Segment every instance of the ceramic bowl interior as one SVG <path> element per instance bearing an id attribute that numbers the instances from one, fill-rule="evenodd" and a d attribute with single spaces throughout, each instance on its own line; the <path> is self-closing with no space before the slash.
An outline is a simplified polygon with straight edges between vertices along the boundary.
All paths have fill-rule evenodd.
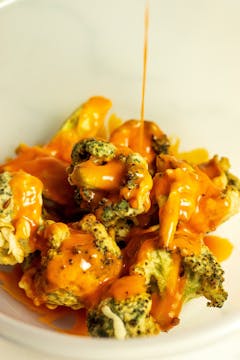
<path id="1" fill-rule="evenodd" d="M 9 156 L 20 142 L 31 144 L 42 143 L 51 137 L 68 114 L 83 101 L 94 95 L 104 95 L 112 100 L 114 113 L 125 120 L 140 117 L 144 13 L 145 1 L 139 0 L 123 1 L 99 0 L 78 1 L 56 0 L 25 0 L 13 2 L 0 1 L 0 116 L 2 127 L 0 134 L 0 156 L 2 161 Z M 205 147 L 213 154 L 228 156 L 231 160 L 233 172 L 240 176 L 239 144 L 240 118 L 239 96 L 240 90 L 240 24 L 239 19 L 240 3 L 223 0 L 218 2 L 183 0 L 171 0 L 167 1 L 151 0 L 150 5 L 149 45 L 145 110 L 145 118 L 156 121 L 167 134 L 181 138 L 182 149 Z M 153 358 L 189 350 L 210 341 L 218 340 L 227 333 L 240 326 L 240 295 L 239 236 L 239 215 L 235 217 L 218 229 L 219 234 L 228 237 L 234 244 L 233 256 L 223 264 L 226 274 L 226 286 L 230 297 L 222 310 L 206 308 L 204 299 L 195 300 L 185 306 L 178 326 L 168 333 L 151 338 L 137 339 L 121 342 L 112 340 L 84 338 L 57 333 L 42 324 L 35 314 L 0 289 L 0 334 L 17 342 L 55 354 L 76 358 L 81 355 L 84 359 L 121 359 L 125 357 L 135 359 Z"/>

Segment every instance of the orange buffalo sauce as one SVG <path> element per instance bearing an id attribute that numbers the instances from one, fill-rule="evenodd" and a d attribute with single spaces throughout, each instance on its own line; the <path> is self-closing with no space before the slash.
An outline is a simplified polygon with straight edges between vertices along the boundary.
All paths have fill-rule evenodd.
<path id="1" fill-rule="evenodd" d="M 41 268 L 41 272 L 39 274 L 39 263 L 34 264 L 28 269 L 24 273 L 21 280 L 20 286 L 25 288 L 27 294 L 37 306 L 43 304 L 48 303 L 48 294 L 58 294 L 55 296 L 61 296 L 61 290 L 66 291 L 66 296 L 70 293 L 79 300 L 79 303 L 89 306 L 97 303 L 106 286 L 118 277 L 122 266 L 122 261 L 120 256 L 109 251 L 102 251 L 97 247 L 95 238 L 91 235 L 75 229 L 69 228 L 65 223 L 51 223 L 44 231 L 42 238 L 42 250 L 43 256 L 48 250 L 48 246 L 46 249 L 46 243 L 55 236 L 63 240 L 58 251 L 52 250 L 52 256 L 49 257 L 44 267 Z"/>
<path id="2" fill-rule="evenodd" d="M 181 259 L 180 255 L 176 253 L 171 253 L 172 261 L 173 261 L 167 281 L 167 285 L 165 291 L 161 295 L 157 292 L 152 293 L 152 303 L 151 314 L 157 322 L 161 330 L 165 331 L 177 324 L 179 314 L 181 310 L 183 302 L 183 294 L 185 283 L 184 277 L 181 277 Z M 131 235 L 131 239 L 124 251 L 124 265 L 127 272 L 136 263 L 140 264 L 145 262 L 148 257 L 148 252 L 158 249 L 159 247 L 158 231 L 153 229 L 152 231 L 139 229 L 134 229 Z M 136 275 L 122 277 L 121 281 L 117 280 L 113 285 L 116 295 L 114 296 L 121 298 L 132 292 L 140 292 L 142 286 L 142 292 L 146 291 L 146 287 L 144 286 L 144 278 Z"/>
<path id="3" fill-rule="evenodd" d="M 15 171 L 22 170 L 36 177 L 41 180 L 43 184 L 44 196 L 60 204 L 66 205 L 73 204 L 73 196 L 74 192 L 67 179 L 67 172 L 66 170 L 69 164 L 51 155 L 51 153 L 42 148 L 36 146 L 34 147 L 29 147 L 26 145 L 21 145 L 17 151 L 17 157 L 0 166 L 1 171 Z"/>
<path id="4" fill-rule="evenodd" d="M 153 122 L 149 121 L 129 120 L 124 123 L 119 127 L 112 132 L 110 138 L 110 142 L 118 146 L 123 146 L 131 148 L 133 151 L 138 152 L 146 159 L 149 165 L 150 169 L 153 167 L 155 161 L 156 155 L 152 147 L 152 140 L 154 137 L 161 138 L 165 136 L 161 129 Z M 139 135 L 141 129 L 143 129 L 141 135 Z"/>
<path id="5" fill-rule="evenodd" d="M 228 239 L 213 235 L 208 235 L 203 238 L 205 245 L 207 245 L 210 250 L 217 259 L 220 263 L 221 262 L 228 259 L 231 254 L 233 250 L 233 246 L 231 242 Z"/>
<path id="6" fill-rule="evenodd" d="M 111 101 L 103 97 L 99 96 L 96 96 L 91 98 L 72 114 L 60 130 L 46 146 L 47 149 L 51 151 L 53 155 L 58 157 L 64 160 L 64 161 L 71 162 L 71 154 L 73 146 L 79 141 L 85 138 L 93 137 L 97 136 L 105 136 L 105 132 L 103 131 L 104 125 L 104 120 L 107 113 L 111 106 Z"/>
<path id="7" fill-rule="evenodd" d="M 158 229 L 154 230 L 155 229 L 143 229 L 135 227 L 130 232 L 128 236 L 128 241 L 127 245 L 123 251 L 123 265 L 124 273 L 128 273 L 130 270 L 132 265 L 137 262 L 140 263 L 145 261 L 147 254 L 147 252 L 158 248 L 159 242 L 159 236 Z"/>
<path id="8" fill-rule="evenodd" d="M 75 185 L 80 186 L 86 186 L 93 189 L 100 189 L 104 191 L 111 191 L 119 189 L 125 174 L 124 164 L 118 160 L 112 160 L 104 164 L 99 166 L 91 160 L 86 161 L 76 165 L 71 175 L 71 182 Z"/>
<path id="9" fill-rule="evenodd" d="M 141 98 L 140 120 L 132 120 L 128 121 L 121 125 L 119 119 L 116 118 L 117 121 L 120 126 L 117 127 L 112 125 L 112 122 L 115 118 L 111 119 L 110 127 L 110 142 L 121 146 L 130 147 L 132 150 L 137 152 L 147 159 L 150 167 L 151 168 L 155 159 L 155 154 L 152 148 L 152 137 L 161 138 L 164 134 L 154 122 L 145 121 L 145 99 L 146 81 L 147 69 L 148 47 L 148 40 L 149 18 L 149 3 L 147 3 L 145 8 L 144 27 L 144 36 L 143 59 L 142 81 Z"/>
<path id="10" fill-rule="evenodd" d="M 87 300 L 89 295 L 92 297 L 102 283 L 115 279 L 119 275 L 121 268 L 121 260 L 110 253 L 106 254 L 106 260 L 104 257 L 103 253 L 96 248 L 95 241 L 91 235 L 82 233 L 71 228 L 70 233 L 70 237 L 64 241 L 61 247 L 61 252 L 48 262 L 46 273 L 47 284 L 46 291 L 53 291 L 57 289 L 65 289 L 70 288 L 75 295 Z"/>
<path id="11" fill-rule="evenodd" d="M 12 177 L 9 183 L 12 193 L 12 203 L 13 205 L 11 217 L 12 217 L 12 224 L 15 229 L 15 235 L 16 239 L 20 242 L 27 238 L 29 248 L 33 249 L 35 248 L 34 239 L 33 240 L 34 234 L 41 222 L 42 216 L 42 192 L 43 186 L 41 181 L 37 178 L 28 174 L 27 172 L 20 171 L 12 173 Z"/>
<path id="12" fill-rule="evenodd" d="M 151 314 L 156 320 L 159 325 L 161 330 L 166 331 L 170 329 L 173 326 L 177 325 L 179 321 L 178 317 L 182 307 L 183 303 L 183 294 L 185 283 L 185 279 L 182 277 L 180 277 L 180 266 L 181 260 L 180 255 L 172 253 L 172 257 L 173 261 L 173 265 L 167 282 L 167 286 L 165 291 L 161 296 L 157 293 L 152 293 L 152 305 Z"/>
<path id="13" fill-rule="evenodd" d="M 12 268 L 10 272 L 0 271 L 0 286 L 12 297 L 19 302 L 25 306 L 31 311 L 37 314 L 40 322 L 45 324 L 56 331 L 71 334 L 84 336 L 88 335 L 86 320 L 86 312 L 84 309 L 78 310 L 73 310 L 69 308 L 64 307 L 60 307 L 56 309 L 52 310 L 48 309 L 43 306 L 35 306 L 32 301 L 32 300 L 28 298 L 23 290 L 19 288 L 18 283 L 22 276 L 21 266 L 17 265 Z M 72 317 L 72 322 L 67 328 L 66 326 L 67 320 Z"/>
<path id="14" fill-rule="evenodd" d="M 176 247 L 175 240 L 175 235 L 178 230 L 178 235 L 182 230 L 187 236 L 187 232 L 200 235 L 215 230 L 217 226 L 225 220 L 228 214 L 231 205 L 229 197 L 224 197 L 222 193 L 222 188 L 213 182 L 206 173 L 202 171 L 197 167 L 193 167 L 182 161 L 178 161 L 175 163 L 170 163 L 176 161 L 170 156 L 166 155 L 161 157 L 163 162 L 162 166 L 168 166 L 163 174 L 155 176 L 154 181 L 153 192 L 159 204 L 160 232 L 160 237 L 163 246 L 172 249 Z"/>
<path id="15" fill-rule="evenodd" d="M 118 279 L 113 283 L 108 292 L 108 295 L 114 298 L 115 299 L 120 301 L 130 297 L 138 295 L 146 291 L 146 288 L 145 281 L 144 277 L 136 275 L 131 275 L 127 276 L 124 276 Z"/>

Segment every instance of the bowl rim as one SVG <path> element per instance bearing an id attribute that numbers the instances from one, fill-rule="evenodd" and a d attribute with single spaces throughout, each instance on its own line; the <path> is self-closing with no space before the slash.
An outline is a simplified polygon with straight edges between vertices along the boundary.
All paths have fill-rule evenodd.
<path id="1" fill-rule="evenodd" d="M 23 345 L 31 347 L 46 353 L 62 355 L 75 358 L 79 356 L 79 349 L 86 352 L 85 357 L 94 358 L 94 354 L 98 353 L 99 358 L 108 359 L 107 354 L 112 355 L 114 350 L 118 360 L 118 355 L 117 350 L 120 350 L 120 359 L 125 355 L 129 356 L 129 352 L 134 353 L 138 348 L 136 358 L 145 360 L 147 351 L 148 356 L 161 355 L 172 355 L 196 349 L 199 345 L 203 346 L 217 341 L 229 334 L 240 329 L 240 309 L 225 315 L 224 319 L 220 318 L 210 325 L 201 324 L 196 330 L 188 329 L 181 334 L 163 333 L 156 336 L 137 338 L 120 341 L 116 339 L 102 338 L 94 338 L 86 336 L 82 336 L 63 333 L 48 329 L 38 327 L 13 318 L 0 312 L 0 322 L 2 325 L 0 329 L 0 335 Z M 3 328 L 14 329 L 14 331 L 9 333 L 5 332 Z M 29 335 L 29 337 L 23 336 L 19 336 L 19 334 Z M 34 339 L 38 340 L 39 344 L 34 343 Z"/>

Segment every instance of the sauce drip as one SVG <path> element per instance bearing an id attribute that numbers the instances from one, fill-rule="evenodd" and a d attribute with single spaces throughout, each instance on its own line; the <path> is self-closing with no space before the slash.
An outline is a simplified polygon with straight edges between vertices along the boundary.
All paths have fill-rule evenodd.
<path id="1" fill-rule="evenodd" d="M 114 282 L 109 291 L 109 295 L 114 297 L 114 299 L 121 301 L 126 299 L 132 296 L 135 296 L 142 293 L 146 291 L 145 278 L 137 275 L 128 275 L 130 276 L 125 276 L 118 279 Z"/>
<path id="2" fill-rule="evenodd" d="M 162 296 L 156 293 L 152 293 L 152 306 L 151 313 L 158 323 L 162 331 L 166 331 L 179 322 L 178 316 L 181 310 L 183 303 L 183 294 L 185 282 L 185 277 L 180 277 L 181 259 L 178 253 L 173 253 L 172 256 L 173 263 L 172 267 L 165 292 Z"/>
<path id="3" fill-rule="evenodd" d="M 208 235 L 203 238 L 205 245 L 207 245 L 210 250 L 220 263 L 221 262 L 227 260 L 231 254 L 233 250 L 233 246 L 232 244 L 228 239 L 213 235 Z"/>
<path id="4" fill-rule="evenodd" d="M 139 143 L 140 153 L 142 153 L 143 146 L 144 132 L 144 120 L 145 102 L 145 98 L 146 80 L 147 64 L 148 44 L 148 38 L 149 18 L 149 2 L 147 2 L 145 10 L 145 14 L 144 33 L 144 43 L 143 60 L 143 64 L 142 85 L 142 93 L 141 106 L 140 119 L 141 123 L 140 130 L 140 139 Z"/>

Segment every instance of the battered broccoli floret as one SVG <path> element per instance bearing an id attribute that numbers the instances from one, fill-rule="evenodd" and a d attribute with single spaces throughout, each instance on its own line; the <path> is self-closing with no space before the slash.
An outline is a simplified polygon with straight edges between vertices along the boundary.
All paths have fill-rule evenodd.
<path id="1" fill-rule="evenodd" d="M 240 209 L 240 180 L 234 175 L 230 172 L 230 163 L 227 157 L 223 157 L 219 158 L 216 154 L 214 157 L 207 162 L 199 165 L 199 168 L 209 176 L 216 185 L 222 188 L 222 197 L 226 199 L 226 201 L 229 205 L 229 210 L 226 215 L 222 220 L 222 222 L 226 221 L 232 216 L 238 213 Z"/>
<path id="2" fill-rule="evenodd" d="M 47 286 L 48 280 L 46 275 L 49 263 L 53 261 L 60 253 L 61 244 L 69 238 L 70 234 L 69 228 L 65 224 L 59 223 L 54 223 L 54 221 L 47 221 L 39 228 L 39 232 L 44 239 L 47 249 L 42 253 L 39 251 L 29 255 L 24 261 L 22 267 L 24 274 L 19 284 L 19 287 L 25 290 L 27 296 L 31 298 L 36 306 L 46 303 L 48 308 L 53 309 L 59 306 L 67 306 L 76 309 L 83 307 L 82 301 L 72 290 L 70 286 L 63 289 L 59 288 L 47 292 L 45 288 Z M 63 269 L 59 268 L 59 276 Z"/>
<path id="3" fill-rule="evenodd" d="M 10 182 L 12 178 L 12 176 L 9 172 L 5 172 L 0 174 L 0 264 L 6 264 L 13 265 L 18 261 L 22 259 L 23 251 L 18 245 L 15 240 L 14 232 L 14 228 L 12 224 L 11 224 L 13 208 L 13 202 L 11 201 L 12 197 L 12 190 L 10 186 Z"/>
<path id="4" fill-rule="evenodd" d="M 49 221 L 45 221 L 45 223 L 43 227 L 42 226 L 43 230 L 39 229 L 39 234 L 41 231 L 45 231 L 45 234 L 43 236 L 47 241 L 46 240 L 47 249 L 46 253 L 42 256 L 42 264 L 44 267 L 47 266 L 48 262 L 52 259 L 59 254 L 61 245 L 65 240 L 69 238 L 70 234 L 70 230 L 69 230 L 68 226 L 62 223 L 54 223 L 54 221 L 48 220 Z M 51 229 L 51 231 L 48 230 Z"/>
<path id="5" fill-rule="evenodd" d="M 186 302 L 196 297 L 200 296 L 204 296 L 209 300 L 207 305 L 213 307 L 222 307 L 228 295 L 223 287 L 224 277 L 224 272 L 220 265 L 212 254 L 205 245 L 203 247 L 200 255 L 193 255 L 184 257 L 182 262 L 184 270 L 184 274 L 186 277 L 186 283 L 184 295 L 184 301 Z"/>
<path id="6" fill-rule="evenodd" d="M 150 193 L 152 186 L 152 178 L 148 170 L 148 165 L 145 159 L 141 155 L 126 148 L 118 148 L 111 143 L 90 138 L 83 140 L 76 144 L 72 152 L 72 163 L 68 170 L 69 174 L 69 182 L 77 188 L 77 197 L 80 207 L 87 207 L 90 212 L 95 212 L 104 225 L 108 227 L 115 226 L 117 220 L 136 216 L 148 210 L 150 206 Z"/>
<path id="7" fill-rule="evenodd" d="M 22 171 L 16 172 L 10 172 L 6 171 L 0 174 L 0 264 L 7 265 L 13 265 L 17 263 L 22 263 L 25 257 L 34 250 L 30 244 L 31 228 L 31 224 L 39 225 L 41 221 L 42 196 L 41 192 L 42 188 L 38 179 Z M 35 212 L 31 210 L 28 213 L 28 208 L 33 207 L 35 204 Z M 18 194 L 20 188 L 22 193 L 21 198 Z"/>
<path id="8" fill-rule="evenodd" d="M 56 223 L 52 221 L 46 221 L 44 225 L 39 231 L 39 241 L 44 243 L 45 247 L 37 264 L 35 261 L 27 266 L 19 285 L 33 301 L 36 306 L 43 304 L 50 308 L 55 308 L 58 306 L 67 306 L 74 309 L 78 309 L 85 306 L 88 301 L 88 297 L 92 298 L 104 282 L 114 280 L 119 274 L 122 268 L 122 261 L 121 252 L 114 240 L 108 233 L 105 228 L 96 218 L 93 214 L 87 214 L 80 222 L 71 224 L 71 227 L 63 223 Z"/>
<path id="9" fill-rule="evenodd" d="M 120 247 L 123 248 L 126 246 L 126 239 L 130 231 L 132 226 L 133 226 L 133 222 L 129 219 L 121 219 L 117 221 L 116 224 L 111 230 L 115 239 L 115 240 Z"/>
<path id="10" fill-rule="evenodd" d="M 87 214 L 80 223 L 80 227 L 82 230 L 87 232 L 93 235 L 95 239 L 95 243 L 97 247 L 105 256 L 107 252 L 108 252 L 113 254 L 114 256 L 121 257 L 121 253 L 119 248 L 116 243 L 106 230 L 106 229 L 103 224 L 101 224 L 100 220 L 99 222 L 93 214 Z"/>
<path id="11" fill-rule="evenodd" d="M 229 212 L 224 220 L 225 221 L 229 219 L 232 216 L 238 213 L 240 209 L 240 181 L 236 176 L 231 173 L 227 171 L 226 173 L 227 179 L 227 185 L 224 191 L 224 193 L 230 205 Z"/>
<path id="12" fill-rule="evenodd" d="M 129 203 L 125 200 L 124 199 L 114 204 L 104 206 L 103 209 L 101 216 L 101 219 L 106 226 L 110 226 L 115 225 L 116 221 L 120 219 L 124 219 L 124 218 L 136 216 L 138 213 L 138 209 L 134 209 L 130 207 Z"/>
<path id="13" fill-rule="evenodd" d="M 173 261 L 170 252 L 162 249 L 155 249 L 148 251 L 144 262 L 136 264 L 132 270 L 132 272 L 136 273 L 140 275 L 144 276 L 150 292 L 156 291 L 160 293 L 163 293 L 166 287 L 168 279 L 171 269 Z"/>
<path id="14" fill-rule="evenodd" d="M 11 221 L 12 205 L 10 203 L 12 195 L 12 191 L 10 186 L 10 182 L 12 178 L 12 174 L 8 172 L 4 172 L 0 174 L 0 213 L 1 219 L 3 219 L 7 222 Z"/>
<path id="15" fill-rule="evenodd" d="M 80 309 L 84 307 L 84 305 L 79 297 L 74 294 L 71 290 L 72 289 L 59 289 L 47 294 L 47 307 L 51 309 L 55 309 L 58 306 L 64 306 L 69 307 L 76 310 Z"/>
<path id="16" fill-rule="evenodd" d="M 106 227 L 110 227 L 111 226 L 115 226 L 119 219 L 132 218 L 146 211 L 150 205 L 149 200 L 149 193 L 152 187 L 152 180 L 147 168 L 147 163 L 142 157 L 142 156 L 136 153 L 131 153 L 126 156 L 121 154 L 118 159 L 125 164 L 126 170 L 126 179 L 123 183 L 120 189 L 120 196 L 121 198 L 118 202 L 114 203 L 107 204 L 102 207 L 101 219 Z"/>
<path id="17" fill-rule="evenodd" d="M 185 303 L 195 297 L 203 296 L 208 299 L 208 306 L 221 307 L 227 298 L 227 292 L 223 289 L 224 276 L 224 272 L 219 263 L 207 247 L 203 245 L 200 255 L 195 255 L 181 256 L 181 263 L 179 275 L 184 276 L 186 280 L 183 298 Z M 150 249 L 145 253 L 144 258 L 142 258 L 141 247 L 138 251 L 139 255 L 142 260 L 131 267 L 131 273 L 138 274 L 144 277 L 147 288 L 150 293 L 156 292 L 160 294 L 164 294 L 174 265 L 173 257 L 171 252 L 163 249 L 156 249 L 149 247 Z"/>
<path id="18" fill-rule="evenodd" d="M 71 158 L 72 156 L 72 165 L 73 167 L 80 162 L 88 160 L 92 155 L 102 161 L 108 161 L 114 158 L 114 157 L 116 153 L 116 147 L 112 144 L 106 141 L 98 140 L 97 140 L 93 138 L 90 138 L 79 141 L 78 144 L 77 142 L 73 148 Z"/>
<path id="19" fill-rule="evenodd" d="M 150 294 L 143 293 L 142 294 L 134 296 L 121 300 L 116 300 L 113 298 L 108 298 L 102 301 L 96 308 L 89 310 L 87 319 L 88 329 L 91 336 L 98 337 L 114 337 L 118 339 L 122 339 L 139 336 L 155 334 L 159 332 L 158 326 L 150 314 L 152 302 Z"/>
<path id="20" fill-rule="evenodd" d="M 170 142 L 168 138 L 164 133 L 161 137 L 152 136 L 152 147 L 156 155 L 162 154 L 166 154 L 169 152 Z"/>

